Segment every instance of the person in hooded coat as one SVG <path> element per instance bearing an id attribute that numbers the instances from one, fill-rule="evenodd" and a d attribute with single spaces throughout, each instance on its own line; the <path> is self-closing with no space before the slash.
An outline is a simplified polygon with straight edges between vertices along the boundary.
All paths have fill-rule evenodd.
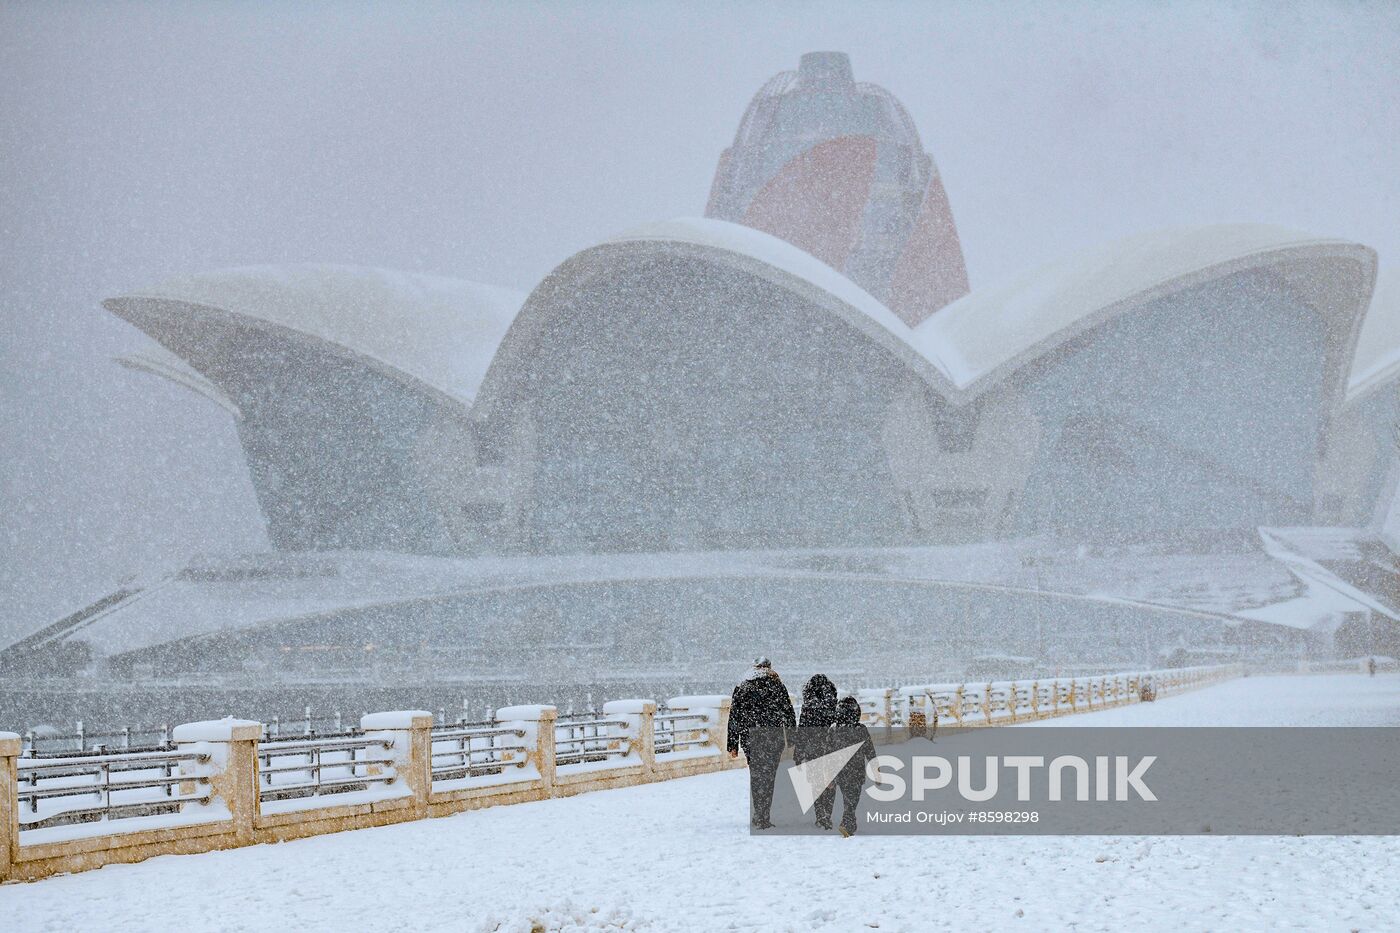
<path id="1" fill-rule="evenodd" d="M 794 749 L 794 763 L 798 764 L 818 758 L 833 751 L 831 729 L 836 720 L 837 700 L 836 687 L 826 675 L 818 673 L 812 676 L 803 688 L 801 709 Z M 823 829 L 831 829 L 836 788 L 833 783 L 815 800 L 814 807 L 816 824 Z"/>
<path id="2" fill-rule="evenodd" d="M 837 706 L 835 725 L 831 726 L 832 750 L 838 750 L 858 743 L 862 746 L 849 760 L 838 775 L 835 784 L 841 791 L 843 811 L 841 833 L 843 837 L 850 837 L 857 829 L 856 813 L 866 781 L 866 763 L 877 756 L 875 747 L 867 727 L 860 722 L 861 710 L 859 702 L 853 697 L 849 696 L 841 699 Z"/>
<path id="3" fill-rule="evenodd" d="M 774 785 L 781 756 L 787 742 L 787 735 L 795 729 L 796 721 L 792 704 L 786 688 L 765 656 L 755 660 L 753 671 L 733 690 L 726 744 L 731 758 L 736 757 L 740 748 L 744 749 L 750 771 L 751 819 L 754 829 L 772 828 L 770 816 Z"/>

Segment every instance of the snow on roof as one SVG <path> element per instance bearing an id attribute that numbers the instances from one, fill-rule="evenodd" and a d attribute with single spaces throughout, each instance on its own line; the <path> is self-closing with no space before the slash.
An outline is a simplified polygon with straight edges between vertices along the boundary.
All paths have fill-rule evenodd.
<path id="1" fill-rule="evenodd" d="M 653 224 L 612 239 L 594 251 L 639 244 L 697 250 L 803 292 L 815 302 L 834 311 L 900 357 L 949 399 L 957 401 L 983 391 L 1016 369 L 1105 320 L 1167 294 L 1251 268 L 1276 266 L 1303 300 L 1325 315 L 1347 321 L 1339 333 L 1355 334 L 1352 322 L 1369 298 L 1375 267 L 1375 252 L 1362 245 L 1264 225 L 1224 225 L 1163 230 L 1122 239 L 1083 254 L 1021 274 L 1002 286 L 976 291 L 950 304 L 912 330 L 883 304 L 833 268 L 791 244 L 760 231 L 719 220 L 686 217 Z M 1293 264 L 1324 261 L 1329 274 L 1299 273 Z M 569 275 L 569 262 L 555 272 Z"/>
<path id="2" fill-rule="evenodd" d="M 1389 267 L 1379 274 L 1371 304 L 1363 323 L 1352 366 L 1347 398 L 1349 403 L 1357 402 L 1400 377 L 1400 269 Z"/>
<path id="3" fill-rule="evenodd" d="M 1067 259 L 1019 274 L 1001 286 L 977 290 L 950 304 L 915 328 L 909 342 L 922 353 L 940 352 L 960 390 L 977 390 L 1111 317 L 1159 297 L 1242 270 L 1303 259 L 1349 259 L 1358 265 L 1353 270 L 1332 262 L 1335 273 L 1324 282 L 1311 275 L 1289 280 L 1317 310 L 1331 314 L 1356 314 L 1359 310 L 1335 284 L 1349 276 L 1372 277 L 1376 258 L 1369 248 L 1338 239 L 1318 238 L 1283 228 L 1260 225 L 1220 225 L 1161 230 L 1121 239 Z M 1371 284 L 1367 279 L 1357 290 L 1363 305 Z"/>
<path id="4" fill-rule="evenodd" d="M 831 311 L 904 361 L 916 374 L 950 400 L 959 401 L 978 394 L 1018 368 L 1104 320 L 1166 294 L 1249 268 L 1276 265 L 1307 302 L 1326 314 L 1352 318 L 1368 300 L 1375 264 L 1374 252 L 1359 244 L 1260 225 L 1229 225 L 1159 231 L 1123 239 L 1084 254 L 1019 275 L 1002 286 L 979 290 L 960 299 L 911 330 L 887 307 L 835 269 L 781 239 L 741 225 L 713 219 L 681 217 L 645 226 L 583 251 L 552 272 L 530 297 L 531 303 L 549 303 L 552 295 L 566 295 L 614 251 L 640 249 L 698 254 L 772 281 Z M 187 277 L 103 303 L 115 313 L 138 301 L 170 302 L 178 313 L 197 314 L 203 305 L 282 327 L 352 350 L 470 404 L 475 398 L 500 345 L 523 303 L 521 293 L 465 281 L 362 267 L 311 264 L 244 267 Z M 1400 315 L 1390 302 L 1369 324 L 1353 373 L 1353 389 L 1400 372 Z M 1290 263 L 1322 260 L 1331 274 L 1289 271 Z"/>
<path id="5" fill-rule="evenodd" d="M 168 302 L 180 313 L 197 315 L 203 306 L 283 327 L 348 349 L 401 372 L 462 401 L 471 401 L 524 296 L 516 291 L 455 279 L 374 268 L 324 264 L 246 266 L 179 278 L 152 288 L 104 301 L 104 307 L 118 314 L 126 305 L 144 301 Z"/>
<path id="6" fill-rule="evenodd" d="M 638 228 L 608 241 L 603 246 L 636 243 L 659 243 L 697 247 L 716 256 L 749 260 L 776 271 L 820 293 L 816 302 L 842 312 L 844 317 L 902 355 L 919 368 L 930 367 L 944 380 L 952 376 L 937 346 L 911 357 L 906 336 L 909 329 L 894 312 L 836 269 L 801 249 L 768 233 L 738 224 L 709 218 L 680 217 Z"/>
<path id="7" fill-rule="evenodd" d="M 554 309 L 569 304 L 585 282 L 606 274 L 619 254 L 698 258 L 747 273 L 779 286 L 832 313 L 904 362 L 914 373 L 941 392 L 953 391 L 948 371 L 936 352 L 920 353 L 907 340 L 908 327 L 891 310 L 838 271 L 803 250 L 767 233 L 734 223 L 706 218 L 682 217 L 644 226 L 576 253 L 549 274 L 528 297 L 481 388 L 479 401 L 472 411 L 476 417 L 488 417 L 495 399 L 506 397 L 501 387 L 515 376 L 531 343 L 529 332 Z"/>

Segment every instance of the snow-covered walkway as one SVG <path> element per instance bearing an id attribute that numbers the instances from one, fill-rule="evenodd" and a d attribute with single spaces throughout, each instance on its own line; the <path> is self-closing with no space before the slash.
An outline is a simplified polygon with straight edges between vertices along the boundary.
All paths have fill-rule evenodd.
<path id="1" fill-rule="evenodd" d="M 34 883 L 0 886 L 0 913 L 7 929 L 35 930 L 525 930 L 536 929 L 833 930 L 1150 930 L 1400 929 L 1400 838 L 1194 837 L 1156 839 L 1065 837 L 750 837 L 747 832 L 747 775 L 727 772 L 627 789 L 466 813 L 454 817 L 195 856 L 173 856 Z M 1400 725 L 1400 676 L 1251 677 L 1154 703 L 1057 721 L 1085 725 Z"/>

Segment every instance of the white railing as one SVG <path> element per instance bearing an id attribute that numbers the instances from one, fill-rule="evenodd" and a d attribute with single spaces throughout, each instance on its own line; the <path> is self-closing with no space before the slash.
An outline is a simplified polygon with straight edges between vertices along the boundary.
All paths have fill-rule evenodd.
<path id="1" fill-rule="evenodd" d="M 474 778 L 500 775 L 510 768 L 523 767 L 525 746 L 523 742 L 526 733 L 524 729 L 504 727 L 494 719 L 472 723 L 460 723 L 450 726 L 434 726 L 431 735 L 431 776 L 435 787 L 446 782 L 460 781 Z"/>
<path id="2" fill-rule="evenodd" d="M 648 699 L 610 701 L 597 711 L 559 716 L 555 706 L 508 706 L 486 722 L 438 724 L 427 711 L 377 713 L 362 717 L 358 728 L 338 735 L 275 737 L 262 722 L 230 719 L 182 725 L 170 731 L 170 750 L 22 757 L 20 736 L 0 732 L 0 880 L 35 878 L 167 853 L 201 851 L 442 815 L 478 806 L 524 801 L 741 767 L 725 753 L 730 697 L 721 695 L 673 697 L 663 705 Z M 993 726 L 1105 708 L 1162 696 L 1242 674 L 1239 665 L 1008 681 L 921 684 L 855 691 L 877 742 L 925 733 L 931 725 Z"/>
<path id="3" fill-rule="evenodd" d="M 22 831 L 62 825 L 106 823 L 119 819 L 178 812 L 184 802 L 208 802 L 210 791 L 208 779 L 181 775 L 180 766 L 207 763 L 208 753 L 170 751 L 139 753 L 92 753 L 58 757 L 26 757 L 17 759 L 18 783 L 18 822 Z M 109 826 L 97 826 L 92 829 L 99 833 Z"/>
<path id="4" fill-rule="evenodd" d="M 392 785 L 396 778 L 392 757 L 393 743 L 392 739 L 360 737 L 318 738 L 289 741 L 262 741 L 257 750 L 260 803 L 327 796 L 366 790 L 375 784 Z"/>
<path id="5" fill-rule="evenodd" d="M 890 690 L 860 690 L 856 695 L 862 704 L 862 720 L 871 727 L 895 728 L 909 724 L 916 714 L 920 722 L 962 726 L 999 725 L 1101 709 L 1190 689 L 1244 674 L 1242 664 L 1113 673 L 1088 677 L 1040 678 L 1009 681 L 943 683 L 906 686 Z"/>

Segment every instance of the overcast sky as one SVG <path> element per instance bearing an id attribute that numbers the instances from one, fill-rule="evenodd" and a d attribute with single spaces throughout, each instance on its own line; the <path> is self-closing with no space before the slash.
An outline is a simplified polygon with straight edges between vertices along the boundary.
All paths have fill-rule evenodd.
<path id="1" fill-rule="evenodd" d="M 0 642 L 108 591 L 118 580 L 202 553 L 265 547 L 231 421 L 212 404 L 110 362 L 146 339 L 99 308 L 100 298 L 177 274 L 246 263 L 332 261 L 428 271 L 526 289 L 572 252 L 643 221 L 702 212 L 716 161 L 756 88 L 807 50 L 849 51 L 858 79 L 883 84 L 906 105 L 941 170 L 963 241 L 973 288 L 1087 245 L 1154 226 L 1261 220 L 1358 240 L 1378 249 L 1383 267 L 1400 254 L 1400 3 L 1125 3 L 693 4 L 9 3 L 0 6 L 0 476 Z"/>

